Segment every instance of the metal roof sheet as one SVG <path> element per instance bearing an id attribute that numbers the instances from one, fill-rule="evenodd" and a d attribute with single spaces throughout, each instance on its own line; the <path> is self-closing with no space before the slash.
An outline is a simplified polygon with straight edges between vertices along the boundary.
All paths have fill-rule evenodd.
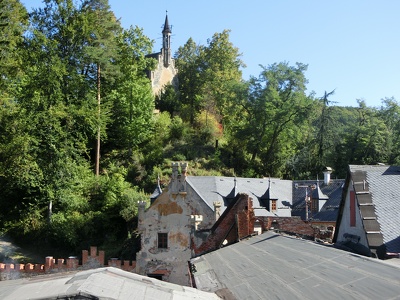
<path id="1" fill-rule="evenodd" d="M 87 296 L 94 299 L 130 299 L 166 299 L 170 300 L 191 299 L 207 300 L 212 299 L 219 299 L 215 294 L 198 290 L 194 288 L 186 287 L 124 271 L 116 268 L 108 267 L 84 271 L 74 274 L 63 274 L 43 275 L 31 278 L 4 281 L 0 281 L 0 299 L 5 300 L 46 299 L 55 299 L 71 297 L 79 295 Z"/>
<path id="2" fill-rule="evenodd" d="M 267 232 L 226 247 L 191 260 L 196 269 L 194 276 L 198 288 L 218 293 L 227 289 L 238 299 L 389 299 L 398 298 L 400 294 L 400 268 L 385 263 L 378 260 L 361 256 L 309 241 L 288 237 Z"/>

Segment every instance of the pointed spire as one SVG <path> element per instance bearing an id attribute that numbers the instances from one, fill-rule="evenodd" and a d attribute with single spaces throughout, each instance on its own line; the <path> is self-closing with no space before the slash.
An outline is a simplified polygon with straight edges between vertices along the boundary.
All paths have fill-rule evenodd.
<path id="1" fill-rule="evenodd" d="M 163 35 L 163 46 L 161 50 L 162 51 L 164 67 L 168 68 L 171 63 L 171 49 L 170 45 L 171 39 L 171 35 L 172 31 L 171 30 L 171 26 L 169 25 L 167 12 L 166 10 L 166 14 L 164 26 L 162 33 Z"/>
<path id="2" fill-rule="evenodd" d="M 165 34 L 173 32 L 171 31 L 171 27 L 169 26 L 168 17 L 168 11 L 166 11 L 166 14 L 164 26 L 162 33 Z"/>

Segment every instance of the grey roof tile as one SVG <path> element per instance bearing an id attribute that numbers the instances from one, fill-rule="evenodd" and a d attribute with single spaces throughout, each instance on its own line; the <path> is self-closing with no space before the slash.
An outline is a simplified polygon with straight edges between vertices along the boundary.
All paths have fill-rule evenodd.
<path id="1" fill-rule="evenodd" d="M 400 253 L 400 213 L 399 209 L 400 205 L 400 167 L 398 166 L 375 165 L 371 166 L 361 165 L 350 165 L 350 170 L 352 174 L 353 181 L 357 180 L 356 174 L 361 173 L 365 174 L 368 187 L 375 210 L 376 217 L 379 224 L 381 232 L 383 236 L 383 242 L 386 244 L 387 252 L 393 252 Z M 358 197 L 359 202 L 361 197 Z"/>
<path id="2" fill-rule="evenodd" d="M 191 260 L 197 271 L 194 275 L 197 286 L 202 289 L 217 292 L 222 287 L 230 290 L 237 299 L 389 299 L 398 298 L 400 294 L 400 268 L 375 259 L 368 258 L 309 241 L 277 235 L 270 232 L 246 239 L 234 244 Z"/>
<path id="3" fill-rule="evenodd" d="M 305 217 L 305 188 L 295 188 L 296 183 L 297 184 L 302 186 L 316 184 L 320 188 L 314 190 L 313 198 L 328 199 L 324 205 L 317 214 L 312 217 L 314 220 L 335 222 L 337 218 L 345 179 L 336 179 L 331 181 L 327 186 L 323 181 L 303 180 L 299 180 L 293 181 L 293 201 L 292 216 L 300 216 L 304 221 Z"/>
<path id="4" fill-rule="evenodd" d="M 237 193 L 247 193 L 253 200 L 253 206 L 256 211 L 264 215 L 269 215 L 269 211 L 261 212 L 265 207 L 261 198 L 267 193 L 271 199 L 278 199 L 277 207 L 290 206 L 292 202 L 292 181 L 288 180 L 283 180 L 275 178 L 242 178 L 215 176 L 187 176 L 186 182 L 202 197 L 213 210 L 213 201 L 220 201 L 225 204 L 221 209 L 221 213 L 229 205 L 226 196 L 230 195 L 233 190 Z M 236 188 L 234 189 L 236 181 Z"/>

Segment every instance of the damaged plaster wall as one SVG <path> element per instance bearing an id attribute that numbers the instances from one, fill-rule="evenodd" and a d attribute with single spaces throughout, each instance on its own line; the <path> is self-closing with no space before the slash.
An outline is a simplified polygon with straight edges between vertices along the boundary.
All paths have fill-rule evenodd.
<path id="1" fill-rule="evenodd" d="M 137 262 L 136 269 L 138 274 L 143 275 L 161 274 L 163 280 L 186 286 L 190 286 L 190 278 L 188 270 L 188 262 L 192 256 L 191 246 L 195 225 L 200 229 L 210 228 L 215 221 L 213 210 L 200 199 L 192 188 L 186 184 L 186 176 L 187 164 L 181 164 L 181 174 L 178 173 L 179 164 L 173 164 L 172 178 L 168 186 L 151 206 L 146 211 L 143 202 L 139 206 L 139 220 L 138 229 L 141 236 L 141 249 L 137 254 Z M 158 234 L 161 233 L 167 234 L 167 238 L 168 244 L 166 248 L 159 247 Z M 195 219 L 198 224 L 193 224 Z"/>

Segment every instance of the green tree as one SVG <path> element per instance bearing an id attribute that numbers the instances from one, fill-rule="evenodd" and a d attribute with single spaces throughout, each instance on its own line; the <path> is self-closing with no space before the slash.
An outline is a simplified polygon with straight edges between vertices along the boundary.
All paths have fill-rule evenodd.
<path id="1" fill-rule="evenodd" d="M 0 188 L 2 192 L 0 196 L 0 225 L 2 225 L 10 220 L 14 217 L 13 208 L 16 199 L 25 194 L 23 187 L 26 186 L 34 187 L 37 183 L 35 171 L 37 168 L 33 159 L 28 153 L 29 147 L 29 136 L 24 129 L 30 120 L 21 118 L 21 110 L 18 104 L 18 95 L 24 75 L 22 54 L 20 50 L 23 42 L 23 36 L 28 24 L 28 15 L 26 10 L 18 0 L 5 0 L 0 2 Z"/>
<path id="2" fill-rule="evenodd" d="M 264 67 L 259 77 L 250 79 L 248 99 L 242 104 L 244 117 L 247 121 L 240 128 L 236 128 L 235 136 L 236 144 L 241 145 L 247 152 L 249 156 L 248 161 L 256 174 L 261 175 L 281 176 L 284 170 L 287 159 L 293 156 L 298 141 L 302 139 L 302 134 L 307 128 L 307 120 L 311 112 L 312 101 L 305 93 L 307 81 L 304 74 L 308 66 L 298 63 L 294 66 L 290 66 L 285 62 Z"/>
<path id="3" fill-rule="evenodd" d="M 386 98 L 382 100 L 382 106 L 378 113 L 378 117 L 383 120 L 387 128 L 388 132 L 388 136 L 386 141 L 391 149 L 387 152 L 388 157 L 387 159 L 387 163 L 390 164 L 400 165 L 400 106 L 398 102 L 393 98 Z"/>
<path id="4" fill-rule="evenodd" d="M 350 127 L 347 135 L 345 141 L 347 152 L 347 164 L 374 164 L 388 161 L 388 155 L 390 152 L 390 144 L 389 132 L 384 121 L 380 118 L 378 118 L 378 113 L 376 109 L 367 107 L 363 100 L 358 100 L 359 107 L 357 109 L 357 122 Z"/>
<path id="5" fill-rule="evenodd" d="M 156 61 L 144 57 L 151 51 L 152 41 L 143 34 L 143 30 L 137 27 L 131 28 L 122 32 L 117 38 L 118 56 L 116 63 L 119 67 L 122 75 L 116 88 L 110 95 L 110 99 L 112 103 L 110 112 L 111 118 L 111 122 L 108 127 L 107 134 L 109 136 L 106 147 L 123 150 L 127 150 L 129 156 L 140 145 L 149 139 L 151 133 L 154 107 L 154 97 L 152 93 L 150 81 L 147 77 L 146 72 L 154 67 Z"/>
<path id="6" fill-rule="evenodd" d="M 212 38 L 208 41 L 208 46 L 204 48 L 204 54 L 202 58 L 203 73 L 202 75 L 205 79 L 202 89 L 203 103 L 202 108 L 212 113 L 221 119 L 226 118 L 232 113 L 232 105 L 237 96 L 236 93 L 236 87 L 242 80 L 242 75 L 241 68 L 246 67 L 240 58 L 239 49 L 233 45 L 229 38 L 230 30 L 225 30 L 221 33 L 215 33 Z"/>
<path id="7" fill-rule="evenodd" d="M 82 10 L 87 13 L 88 22 L 87 33 L 87 39 L 86 56 L 88 65 L 95 71 L 95 76 L 97 95 L 98 122 L 96 148 L 95 161 L 95 171 L 96 175 L 99 175 L 100 169 L 100 150 L 101 138 L 102 126 L 101 121 L 102 117 L 101 106 L 102 91 L 101 86 L 102 77 L 107 77 L 108 74 L 116 72 L 116 66 L 114 62 L 117 53 L 116 48 L 116 35 L 120 32 L 121 28 L 119 23 L 111 11 L 107 0 L 85 0 L 82 6 Z"/>
<path id="8" fill-rule="evenodd" d="M 200 66 L 200 58 L 203 51 L 202 47 L 200 47 L 190 38 L 183 47 L 179 47 L 175 55 L 176 65 L 179 71 L 179 95 L 182 106 L 179 110 L 184 120 L 186 120 L 193 124 L 195 119 L 196 114 L 200 109 L 201 105 L 200 101 L 201 89 L 203 83 L 202 70 Z"/>
<path id="9" fill-rule="evenodd" d="M 334 90 L 328 93 L 325 91 L 324 95 L 319 101 L 322 107 L 320 117 L 317 122 L 318 129 L 316 138 L 318 147 L 317 154 L 317 164 L 320 167 L 324 167 L 326 164 L 325 156 L 325 152 L 332 147 L 334 129 L 335 129 L 334 119 L 332 114 L 332 110 L 329 105 L 333 102 L 328 99 L 328 97 L 334 94 Z"/>
<path id="10" fill-rule="evenodd" d="M 171 116 L 175 115 L 180 114 L 181 106 L 181 105 L 177 91 L 173 85 L 168 85 L 164 87 L 164 88 L 160 93 L 159 95 L 156 95 L 156 100 L 155 104 L 156 108 L 160 110 L 161 111 L 167 111 Z"/>
<path id="11" fill-rule="evenodd" d="M 23 40 L 23 34 L 27 28 L 28 18 L 27 12 L 23 5 L 17 0 L 4 0 L 0 2 L 0 98 L 1 103 L 6 100 L 12 98 L 11 91 L 10 89 L 14 87 L 18 83 L 18 79 L 21 72 L 21 57 L 18 50 Z"/>
<path id="12" fill-rule="evenodd" d="M 229 41 L 229 30 L 225 30 L 221 33 L 215 33 L 212 38 L 208 40 L 207 45 L 198 45 L 190 38 L 184 46 L 179 48 L 176 54 L 176 62 L 179 73 L 179 95 L 182 105 L 181 114 L 184 120 L 189 121 L 191 125 L 194 125 L 197 115 L 200 111 L 204 111 L 215 116 L 220 122 L 225 116 L 229 121 L 229 116 L 232 116 L 232 110 L 234 101 L 237 96 L 236 92 L 237 84 L 241 82 L 241 69 L 244 65 L 240 58 L 239 50 Z"/>
<path id="13" fill-rule="evenodd" d="M 96 103 L 96 91 L 90 71 L 93 64 L 88 62 L 87 40 L 91 37 L 84 25 L 91 20 L 86 17 L 81 7 L 75 7 L 72 1 L 46 1 L 44 8 L 34 10 L 31 15 L 31 29 L 25 36 L 25 40 L 20 50 L 24 64 L 24 72 L 12 107 L 2 119 L 3 137 L 0 149 L 0 156 L 7 157 L 3 166 L 10 168 L 1 176 L 1 185 L 6 187 L 0 206 L 8 212 L 7 217 L 2 220 L 8 229 L 18 234 L 43 234 L 45 230 L 51 229 L 51 223 L 62 212 L 67 214 L 73 210 L 68 207 L 74 207 L 76 213 L 87 207 L 87 200 L 84 183 L 90 179 L 89 170 L 90 141 L 94 136 L 97 126 Z M 11 153 L 18 149 L 19 153 Z M 15 145 L 14 150 L 9 147 Z M 12 136 L 17 134 L 18 138 Z"/>

